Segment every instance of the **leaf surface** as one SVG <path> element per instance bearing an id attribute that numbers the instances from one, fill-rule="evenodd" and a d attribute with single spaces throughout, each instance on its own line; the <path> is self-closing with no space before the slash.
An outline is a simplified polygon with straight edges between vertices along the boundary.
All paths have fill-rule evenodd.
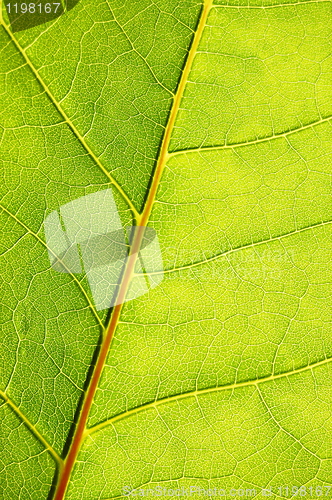
<path id="1" fill-rule="evenodd" d="M 275 2 L 208 1 L 184 0 L 131 1 L 81 0 L 70 12 L 46 24 L 12 34 L 3 5 L 0 64 L 2 87 L 0 140 L 2 169 L 1 196 L 2 321 L 1 410 L 1 494 L 4 499 L 82 500 L 123 498 L 130 490 L 159 488 L 192 490 L 191 498 L 202 498 L 198 490 L 225 490 L 224 498 L 242 498 L 243 488 L 260 500 L 265 498 L 263 488 L 272 488 L 273 498 L 291 498 L 293 487 L 305 486 L 307 498 L 332 497 L 331 286 L 332 48 L 331 1 Z M 85 274 L 57 273 L 50 265 L 43 223 L 48 214 L 74 199 L 111 188 L 123 226 L 148 225 L 157 233 L 164 263 L 163 282 L 146 294 L 106 311 L 97 311 Z M 125 272 L 119 293 L 129 293 Z"/>

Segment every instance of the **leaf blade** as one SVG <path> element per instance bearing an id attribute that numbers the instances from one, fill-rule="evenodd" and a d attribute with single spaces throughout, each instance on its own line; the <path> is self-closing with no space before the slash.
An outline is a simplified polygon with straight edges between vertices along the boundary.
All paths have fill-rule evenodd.
<path id="1" fill-rule="evenodd" d="M 176 110 L 166 120 L 170 102 L 162 96 L 174 91 L 200 4 L 190 2 L 191 27 L 183 4 L 176 1 L 136 4 L 132 9 L 110 9 L 110 2 L 99 2 L 98 9 L 87 0 L 84 6 L 46 28 L 16 35 L 31 60 L 70 118 L 78 144 L 55 112 L 33 117 L 17 93 L 18 113 L 2 135 L 19 149 L 27 124 L 40 149 L 34 182 L 25 177 L 23 165 L 31 169 L 28 147 L 11 161 L 8 147 L 4 159 L 12 166 L 13 178 L 7 175 L 4 205 L 22 218 L 26 227 L 39 236 L 47 209 L 108 186 L 108 170 L 113 168 L 121 186 L 133 193 L 133 204 L 126 205 L 118 198 L 124 224 L 132 224 L 129 207 L 139 219 L 137 208 L 142 203 L 164 125 L 166 130 L 153 185 L 142 217 L 159 233 L 167 270 L 163 283 L 149 294 L 125 305 L 113 315 L 113 327 L 118 329 L 99 387 L 89 419 L 94 427 L 80 436 L 85 439 L 65 498 L 104 498 L 123 493 L 122 488 L 132 472 L 136 486 L 190 484 L 179 477 L 190 476 L 197 486 L 265 487 L 293 480 L 317 487 L 331 480 L 330 456 L 324 440 L 331 427 L 327 410 L 331 398 L 326 382 L 330 376 L 330 267 L 331 237 L 329 208 L 330 188 L 329 58 L 321 62 L 323 70 L 317 87 L 318 119 L 311 123 L 314 107 L 306 116 L 303 103 L 308 98 L 312 106 L 313 94 L 307 90 L 316 75 L 317 59 L 330 51 L 316 36 L 319 30 L 327 37 L 330 23 L 323 24 L 331 4 L 306 2 L 290 6 L 234 6 L 212 7 L 192 69 L 180 81 Z M 94 50 L 98 33 L 102 46 L 110 33 L 117 43 L 115 48 L 137 66 L 130 81 L 135 80 L 135 92 L 128 91 L 129 109 L 122 98 L 115 112 L 131 117 L 139 81 L 157 106 L 146 107 L 141 99 L 139 111 L 158 128 L 143 127 L 143 136 L 152 131 L 153 141 L 133 144 L 142 156 L 134 161 L 135 176 L 121 168 L 116 155 L 125 143 L 111 141 L 124 133 L 113 123 L 111 136 L 99 139 L 109 108 L 102 104 L 95 114 L 83 105 L 89 101 L 87 88 L 78 96 L 85 77 L 91 75 L 83 65 L 101 58 L 105 67 L 99 69 L 102 85 L 92 86 L 92 102 L 110 96 L 109 79 L 105 79 L 106 55 Z M 30 346 L 40 344 L 26 359 L 40 376 L 34 359 L 44 360 L 43 347 L 53 352 L 47 356 L 78 391 L 47 388 L 46 395 L 62 394 L 55 406 L 68 405 L 62 414 L 67 422 L 55 439 L 59 453 L 73 415 L 105 315 L 84 320 L 76 304 L 71 312 L 61 306 L 58 318 L 67 315 L 59 330 L 64 333 L 71 317 L 78 314 L 76 342 L 81 347 L 70 351 L 76 362 L 65 364 L 58 352 L 71 349 L 72 339 L 68 334 L 62 345 L 52 346 L 52 339 L 32 339 Z M 74 20 L 73 53 L 82 48 L 82 58 L 70 66 L 60 85 L 55 76 L 66 58 L 65 51 L 54 64 L 49 55 L 38 51 L 50 34 L 58 41 L 67 22 Z M 24 373 L 14 367 L 14 399 L 21 400 L 44 435 L 51 439 L 53 428 L 63 425 L 58 415 L 48 428 L 39 416 L 43 404 L 22 381 Z M 223 40 L 228 32 L 228 63 L 236 58 L 235 51 L 247 52 L 237 57 L 249 60 L 247 93 L 242 95 L 232 88 L 233 78 L 244 77 L 240 66 L 228 68 L 222 54 L 211 54 L 211 45 Z M 276 78 L 286 74 L 285 56 L 296 47 L 290 58 L 296 63 L 289 73 L 291 80 L 279 86 L 284 95 L 296 95 L 293 108 L 275 107 L 271 117 L 259 112 L 260 106 L 276 104 L 270 91 L 276 89 Z M 15 227 L 4 250 L 5 256 L 25 254 L 41 259 L 32 242 Z M 253 110 L 247 124 L 240 112 L 233 116 L 238 126 L 223 134 L 230 102 L 223 100 L 225 85 L 238 105 Z M 79 157 L 82 164 L 64 177 L 44 168 L 49 153 L 61 156 L 60 166 Z M 63 282 L 49 275 L 40 289 L 53 286 L 51 302 L 58 304 Z M 164 43 L 156 30 L 164 28 L 171 57 L 164 66 L 157 62 Z M 20 92 L 42 108 L 38 87 L 33 82 Z M 36 334 L 42 319 L 31 322 L 40 297 L 32 287 L 30 325 Z M 269 98 L 265 101 L 255 92 L 254 74 L 260 74 Z M 26 309 L 12 317 L 10 302 L 5 316 L 26 327 Z M 92 332 L 89 352 L 78 335 L 78 325 Z M 15 190 L 23 178 L 31 193 L 27 204 Z M 311 424 L 312 413 L 319 422 L 321 410 L 327 417 L 320 434 Z M 216 103 L 209 103 L 207 87 L 216 80 Z M 132 139 L 143 122 L 137 121 L 124 132 Z M 145 37 L 141 26 L 144 21 L 155 30 L 154 37 Z M 77 283 L 90 303 L 88 285 L 82 276 Z M 181 40 L 178 51 L 168 30 L 179 28 L 175 40 Z M 297 421 L 299 414 L 310 430 L 306 436 Z M 58 132 L 70 146 L 66 151 L 57 142 Z M 70 373 L 81 363 L 78 385 Z M 266 61 L 275 44 L 282 53 Z M 48 185 L 47 202 L 36 208 Z M 148 464 L 143 457 L 134 447 L 142 446 L 148 457 Z M 256 41 L 266 35 L 265 53 Z M 225 112 L 221 122 L 212 115 L 216 110 Z M 237 45 L 232 42 L 234 32 L 243 35 Z M 27 271 L 38 281 L 40 268 Z M 44 372 L 58 379 L 51 364 Z M 316 394 L 325 400 L 320 406 L 313 403 Z M 260 24 L 268 18 L 270 22 L 266 33 Z M 16 338 L 26 342 L 24 327 Z M 311 60 L 306 67 L 304 51 L 310 53 Z M 274 75 L 262 74 L 264 63 Z M 8 298 L 13 278 L 8 272 Z M 240 430 L 238 437 L 233 433 L 234 421 Z M 66 296 L 78 297 L 69 286 Z M 314 12 L 317 25 L 312 24 L 309 13 Z M 197 116 L 197 101 L 205 113 Z M 303 393 L 309 408 L 300 405 Z M 228 446 L 236 440 L 234 456 Z M 145 155 L 139 181 L 136 175 Z M 40 192 L 36 187 L 36 179 L 42 179 Z M 203 129 L 206 117 L 210 118 L 211 124 Z M 297 408 L 287 414 L 287 404 Z M 280 404 L 281 395 L 286 397 L 286 405 Z M 297 132 L 289 128 L 300 122 Z M 16 59 L 17 72 L 23 59 Z M 99 160 L 102 172 L 94 170 Z M 219 414 L 228 414 L 220 424 Z M 124 156 L 131 161 L 132 151 Z M 290 37 L 280 36 L 284 29 Z"/>

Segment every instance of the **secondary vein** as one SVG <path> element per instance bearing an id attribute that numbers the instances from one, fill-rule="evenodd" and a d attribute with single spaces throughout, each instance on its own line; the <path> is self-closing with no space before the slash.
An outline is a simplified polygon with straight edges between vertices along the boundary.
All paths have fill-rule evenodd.
<path id="1" fill-rule="evenodd" d="M 67 271 L 67 274 L 70 275 L 77 285 L 84 296 L 87 302 L 99 325 L 104 329 L 104 326 L 95 308 L 83 287 L 79 281 L 74 274 L 72 274 L 65 264 L 65 263 L 61 261 L 58 257 L 36 233 L 34 232 L 19 219 L 7 209 L 7 208 L 0 204 L 0 209 L 4 211 L 8 215 L 16 222 L 27 231 L 27 233 L 31 235 L 36 238 L 38 242 L 42 244 L 47 250 L 53 254 Z"/>
<path id="2" fill-rule="evenodd" d="M 160 271 L 153 272 L 149 272 L 149 275 L 169 274 L 175 272 L 193 268 L 216 260 L 239 251 L 276 241 L 289 237 L 293 235 L 331 224 L 332 220 L 329 220 L 320 222 L 283 234 L 259 241 L 254 242 L 234 248 L 225 251 L 200 261 L 177 267 Z M 136 273 L 136 275 L 144 275 L 147 273 Z"/>
<path id="3" fill-rule="evenodd" d="M 182 150 L 177 150 L 169 153 L 169 157 L 173 157 L 181 154 L 194 153 L 201 153 L 211 151 L 216 151 L 220 150 L 233 149 L 247 146 L 268 142 L 275 139 L 285 138 L 290 135 L 295 134 L 307 129 L 313 128 L 323 123 L 330 122 L 332 118 L 332 116 L 329 116 L 302 126 L 287 131 L 282 133 L 269 136 L 257 139 L 250 141 L 231 144 L 223 144 L 211 146 L 203 146 L 194 148 L 190 148 Z"/>
<path id="4" fill-rule="evenodd" d="M 332 362 L 332 358 L 327 358 L 325 359 L 304 367 L 298 368 L 291 371 L 280 373 L 281 374 L 272 375 L 259 379 L 255 379 L 242 382 L 238 382 L 231 384 L 192 391 L 177 394 L 136 407 L 123 413 L 117 415 L 86 430 L 86 435 L 88 435 L 107 426 L 130 416 L 157 406 L 192 397 L 196 397 L 205 394 L 230 390 L 234 390 L 242 387 L 251 386 L 256 386 L 260 384 L 269 382 L 301 373 Z"/>
<path id="5" fill-rule="evenodd" d="M 25 51 L 16 39 L 6 23 L 2 20 L 2 25 L 16 48 L 23 57 L 27 65 L 30 69 L 38 82 L 64 121 L 81 144 L 87 153 L 98 166 L 105 175 L 111 184 L 113 184 L 128 205 L 135 219 L 139 216 L 139 213 L 131 200 L 127 195 L 123 189 L 107 170 L 99 159 L 95 154 L 87 143 L 85 139 L 79 132 L 73 122 L 65 112 L 58 101 L 54 97 L 50 90 L 41 77 L 38 71 L 35 67 Z"/>
<path id="6" fill-rule="evenodd" d="M 57 463 L 61 469 L 63 465 L 63 461 L 62 459 L 36 428 L 34 424 L 30 421 L 7 395 L 7 394 L 0 390 L 0 396 L 4 401 L 20 419 L 34 435 L 38 440 L 51 455 Z"/>

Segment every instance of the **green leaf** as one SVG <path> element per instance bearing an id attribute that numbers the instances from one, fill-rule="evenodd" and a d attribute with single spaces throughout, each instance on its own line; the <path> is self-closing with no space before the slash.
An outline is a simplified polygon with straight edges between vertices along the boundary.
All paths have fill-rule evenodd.
<path id="1" fill-rule="evenodd" d="M 332 327 L 332 237 L 331 214 L 332 155 L 332 2 L 320 0 L 295 2 L 199 0 L 82 0 L 67 13 L 42 25 L 14 33 L 2 4 L 0 57 L 1 93 L 0 145 L 1 149 L 1 338 L 3 349 L 0 378 L 1 418 L 0 496 L 6 500 L 107 500 L 126 497 L 132 489 L 137 496 L 186 496 L 190 498 L 311 498 L 332 498 L 332 393 L 331 389 Z M 164 268 L 161 284 L 136 298 L 99 312 L 85 273 L 58 272 L 50 263 L 44 221 L 51 213 L 73 200 L 111 188 L 123 227 L 148 225 L 158 236 Z M 129 297 L 135 287 L 130 258 L 123 272 L 118 298 Z M 134 257 L 141 242 L 138 230 L 131 244 Z"/>

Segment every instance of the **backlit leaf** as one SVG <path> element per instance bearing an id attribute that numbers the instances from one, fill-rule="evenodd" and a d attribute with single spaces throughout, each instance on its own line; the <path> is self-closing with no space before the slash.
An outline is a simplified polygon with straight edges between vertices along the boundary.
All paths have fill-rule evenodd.
<path id="1" fill-rule="evenodd" d="M 14 30 L 3 3 L 0 37 L 1 105 L 0 111 L 1 211 L 1 397 L 0 496 L 5 500 L 109 500 L 130 495 L 199 498 L 332 498 L 332 369 L 332 258 L 332 14 L 331 2 L 322 0 L 278 3 L 271 0 L 205 0 L 81 0 L 60 16 L 26 29 Z M 109 311 L 96 295 L 84 263 L 84 244 L 99 265 L 109 263 L 107 238 L 91 229 L 98 212 L 111 235 L 104 213 L 96 204 L 106 196 L 119 215 L 109 219 L 127 231 L 127 240 L 117 240 L 137 256 L 140 230 L 131 234 L 132 226 L 148 226 L 150 239 L 142 242 L 131 280 L 130 256 L 120 277 L 116 305 Z M 88 206 L 93 199 L 97 210 L 79 227 L 68 225 L 62 207 Z M 90 252 L 103 242 L 103 254 L 95 257 Z"/>

